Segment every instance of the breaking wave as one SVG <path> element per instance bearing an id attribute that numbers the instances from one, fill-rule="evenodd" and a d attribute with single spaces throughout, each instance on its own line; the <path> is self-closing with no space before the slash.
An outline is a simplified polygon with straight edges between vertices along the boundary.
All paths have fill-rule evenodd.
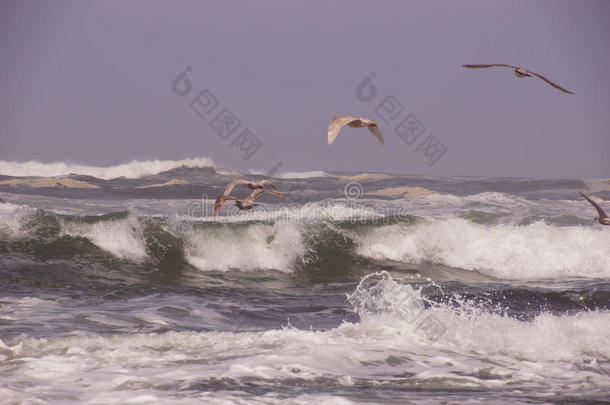
<path id="1" fill-rule="evenodd" d="M 66 162 L 43 163 L 34 161 L 20 162 L 0 161 L 0 174 L 10 176 L 39 176 L 43 177 L 52 176 L 63 176 L 73 174 L 85 175 L 103 179 L 110 179 L 122 177 L 132 179 L 153 175 L 180 167 L 196 168 L 213 167 L 213 161 L 208 158 L 191 158 L 193 159 L 173 160 L 154 160 L 142 161 L 134 160 L 128 163 L 105 167 L 89 166 Z"/>
<path id="2" fill-rule="evenodd" d="M 330 213 L 323 210 L 316 213 L 322 216 L 318 221 L 291 221 L 292 217 L 279 216 L 270 220 L 251 218 L 246 222 L 205 222 L 176 218 L 138 216 L 137 212 L 126 211 L 97 216 L 72 216 L 21 207 L 12 210 L 5 206 L 0 212 L 0 231 L 6 251 L 29 249 L 44 246 L 45 258 L 53 257 L 54 247 L 58 247 L 60 258 L 67 253 L 65 247 L 77 240 L 81 249 L 101 250 L 117 258 L 138 263 L 185 263 L 203 271 L 225 271 L 234 269 L 253 271 L 258 269 L 275 270 L 290 273 L 309 264 L 329 262 L 338 257 L 350 261 L 392 261 L 409 265 L 429 263 L 476 272 L 499 279 L 530 280 L 577 278 L 610 278 L 610 256 L 606 253 L 610 242 L 610 231 L 602 227 L 565 226 L 556 227 L 540 221 L 525 225 L 496 224 L 484 225 L 460 218 L 428 220 L 414 216 L 381 218 L 360 214 L 357 220 L 350 220 L 345 212 Z M 305 209 L 303 215 L 312 213 Z"/>
<path id="3" fill-rule="evenodd" d="M 77 386 L 99 402 L 141 398 L 141 402 L 167 402 L 172 392 L 167 386 L 189 391 L 200 385 L 220 384 L 232 394 L 234 387 L 259 382 L 291 386 L 297 385 L 319 390 L 330 386 L 363 391 L 381 385 L 407 392 L 424 390 L 463 390 L 492 389 L 505 396 L 504 388 L 515 390 L 536 390 L 547 399 L 553 390 L 576 395 L 583 390 L 602 398 L 606 396 L 609 379 L 607 369 L 610 359 L 610 313 L 600 310 L 570 315 L 539 314 L 531 321 L 520 320 L 461 300 L 458 307 L 444 304 L 431 305 L 416 288 L 398 283 L 386 272 L 378 272 L 365 277 L 348 299 L 361 319 L 324 330 L 286 326 L 255 332 L 245 329 L 234 331 L 168 331 L 156 333 L 75 334 L 71 336 L 31 337 L 22 334 L 10 341 L 0 340 L 0 359 L 27 365 L 28 373 L 10 373 L 8 387 L 24 386 L 28 389 L 0 390 L 8 399 L 19 402 L 28 397 L 45 395 L 26 381 L 34 379 L 42 386 L 52 385 L 57 389 L 74 389 L 74 381 L 81 382 Z M 258 397 L 261 404 L 286 403 L 285 398 Z M 306 403 L 351 403 L 343 400 L 324 402 L 324 398 L 308 396 Z M 23 310 L 37 310 L 31 302 L 48 304 L 36 298 L 28 298 Z M 229 401 L 225 397 L 221 403 L 246 403 L 242 400 Z M 155 296 L 149 305 L 158 305 L 159 296 Z M 131 321 L 140 324 L 147 321 L 137 317 Z M 207 404 L 211 398 L 206 395 L 200 399 Z M 408 301 L 399 299 L 405 294 L 412 298 Z M 225 391 L 214 391 L 215 395 L 225 395 Z M 148 322 L 159 322 L 158 315 Z M 182 403 L 193 403 L 190 396 Z M 416 315 L 411 319 L 404 316 L 409 313 Z M 102 318 L 106 322 L 119 320 Z"/>
<path id="4" fill-rule="evenodd" d="M 431 262 L 468 270 L 475 270 L 497 278 L 510 279 L 536 279 L 574 277 L 610 277 L 610 256 L 607 251 L 610 241 L 609 229 L 577 226 L 557 227 L 539 221 L 523 226 L 499 224 L 493 226 L 477 224 L 464 219 L 453 218 L 424 222 L 414 227 L 395 225 L 374 229 L 357 238 L 359 254 L 370 258 L 385 259 L 414 264 L 425 262 Z"/>

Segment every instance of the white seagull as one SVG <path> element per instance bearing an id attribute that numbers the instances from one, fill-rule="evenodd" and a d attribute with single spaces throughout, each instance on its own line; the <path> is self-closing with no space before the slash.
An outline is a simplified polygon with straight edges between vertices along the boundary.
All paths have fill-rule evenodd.
<path id="1" fill-rule="evenodd" d="M 367 118 L 355 116 L 336 116 L 331 121 L 328 130 L 328 143 L 329 145 L 335 140 L 343 126 L 347 126 L 353 128 L 368 127 L 369 131 L 378 139 L 381 144 L 385 147 L 383 135 L 382 134 L 378 127 L 378 122 Z"/>
<path id="2" fill-rule="evenodd" d="M 268 189 L 261 188 L 255 190 L 247 197 L 243 199 L 236 199 L 235 205 L 242 210 L 246 210 L 250 209 L 255 206 L 254 201 L 258 196 L 262 194 L 267 192 L 285 199 L 285 195 L 277 191 Z"/>

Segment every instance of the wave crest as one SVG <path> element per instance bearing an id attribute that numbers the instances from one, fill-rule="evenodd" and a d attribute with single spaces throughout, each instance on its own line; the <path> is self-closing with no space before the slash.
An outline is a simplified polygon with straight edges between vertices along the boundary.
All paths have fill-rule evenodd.
<path id="1" fill-rule="evenodd" d="M 510 279 L 538 279 L 572 277 L 610 277 L 610 256 L 606 250 L 610 244 L 610 232 L 605 229 L 575 226 L 565 227 L 555 227 L 540 221 L 524 226 L 499 224 L 492 226 L 480 225 L 464 219 L 453 218 L 422 223 L 414 227 L 407 227 L 400 225 L 391 225 L 369 230 L 366 234 L 358 237 L 358 253 L 363 256 L 378 259 L 387 259 L 408 263 L 416 264 L 428 261 L 466 270 L 475 270 L 497 278 Z"/>
<path id="2" fill-rule="evenodd" d="M 122 177 L 132 179 L 153 175 L 180 167 L 196 168 L 213 167 L 213 161 L 208 158 L 191 158 L 193 159 L 173 160 L 152 160 L 142 161 L 134 160 L 128 163 L 105 167 L 81 165 L 68 162 L 63 162 L 43 163 L 34 161 L 22 162 L 0 161 L 0 174 L 4 175 L 17 177 L 34 176 L 38 177 L 59 176 L 74 174 L 85 175 L 107 180 Z"/>

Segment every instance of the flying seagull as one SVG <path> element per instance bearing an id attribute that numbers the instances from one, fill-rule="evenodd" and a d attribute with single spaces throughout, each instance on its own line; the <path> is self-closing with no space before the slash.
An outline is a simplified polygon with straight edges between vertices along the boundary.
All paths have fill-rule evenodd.
<path id="1" fill-rule="evenodd" d="M 600 224 L 605 225 L 610 225 L 610 219 L 601 207 L 595 201 L 588 197 L 586 195 L 579 191 L 579 192 L 596 210 L 598 214 L 598 218 L 596 218 L 599 222 Z"/>
<path id="2" fill-rule="evenodd" d="M 328 130 L 328 144 L 330 145 L 338 135 L 342 127 L 346 125 L 353 128 L 368 127 L 369 131 L 378 139 L 381 144 L 385 147 L 383 135 L 382 134 L 378 127 L 378 122 L 370 119 L 356 116 L 340 116 L 332 118 Z"/>
<path id="3" fill-rule="evenodd" d="M 216 215 L 222 208 L 226 201 L 233 200 L 238 200 L 237 198 L 229 195 L 236 185 L 243 184 L 253 190 L 264 190 L 265 185 L 268 185 L 275 189 L 275 186 L 268 180 L 263 180 L 259 182 L 252 182 L 242 179 L 235 179 L 228 183 L 224 190 L 223 194 L 218 197 L 215 202 L 215 206 L 214 211 Z"/>
<path id="4" fill-rule="evenodd" d="M 255 190 L 247 197 L 241 200 L 237 199 L 235 205 L 242 210 L 246 210 L 250 209 L 254 207 L 254 200 L 260 195 L 267 192 L 285 199 L 285 195 L 277 191 L 268 189 L 261 188 Z"/>
<path id="5" fill-rule="evenodd" d="M 237 200 L 237 198 L 229 195 L 221 195 L 216 199 L 214 209 L 214 214 L 217 215 L 222 209 L 222 208 L 226 202 L 226 201 L 233 200 Z"/>
<path id="6" fill-rule="evenodd" d="M 243 184 L 252 190 L 264 188 L 266 184 L 275 189 L 275 187 L 271 181 L 265 179 L 259 182 L 248 181 L 243 179 L 235 179 L 228 183 L 224 190 L 223 195 L 229 195 L 236 185 Z"/>
<path id="7" fill-rule="evenodd" d="M 233 196 L 229 195 L 222 195 L 217 198 L 215 205 L 214 213 L 217 214 L 221 211 L 226 201 L 234 200 L 237 207 L 242 210 L 246 210 L 250 209 L 254 207 L 254 200 L 260 195 L 267 192 L 271 193 L 282 198 L 286 197 L 281 193 L 274 190 L 260 188 L 254 190 L 249 196 L 241 200 Z"/>
<path id="8" fill-rule="evenodd" d="M 550 85 L 565 93 L 570 94 L 574 94 L 574 93 L 565 89 L 539 74 L 520 67 L 518 67 L 506 64 L 474 64 L 470 65 L 462 65 L 463 67 L 470 68 L 478 68 L 501 67 L 507 67 L 513 69 L 516 76 L 520 78 L 526 77 L 530 77 L 535 76 L 541 79 Z"/>

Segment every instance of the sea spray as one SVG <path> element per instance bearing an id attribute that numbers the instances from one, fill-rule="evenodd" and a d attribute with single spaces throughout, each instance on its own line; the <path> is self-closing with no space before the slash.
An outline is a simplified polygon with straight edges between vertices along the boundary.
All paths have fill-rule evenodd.
<path id="1" fill-rule="evenodd" d="M 428 307 L 438 305 L 422 296 L 422 288 L 414 289 L 408 284 L 399 284 L 385 271 L 370 273 L 362 279 L 354 292 L 347 296 L 347 301 L 351 304 L 354 311 L 359 314 L 362 322 L 370 322 L 381 316 L 383 320 L 394 318 L 400 323 L 407 325 L 415 331 L 421 333 L 429 340 L 438 340 L 446 331 L 445 325 L 430 311 L 426 311 L 426 303 Z"/>

